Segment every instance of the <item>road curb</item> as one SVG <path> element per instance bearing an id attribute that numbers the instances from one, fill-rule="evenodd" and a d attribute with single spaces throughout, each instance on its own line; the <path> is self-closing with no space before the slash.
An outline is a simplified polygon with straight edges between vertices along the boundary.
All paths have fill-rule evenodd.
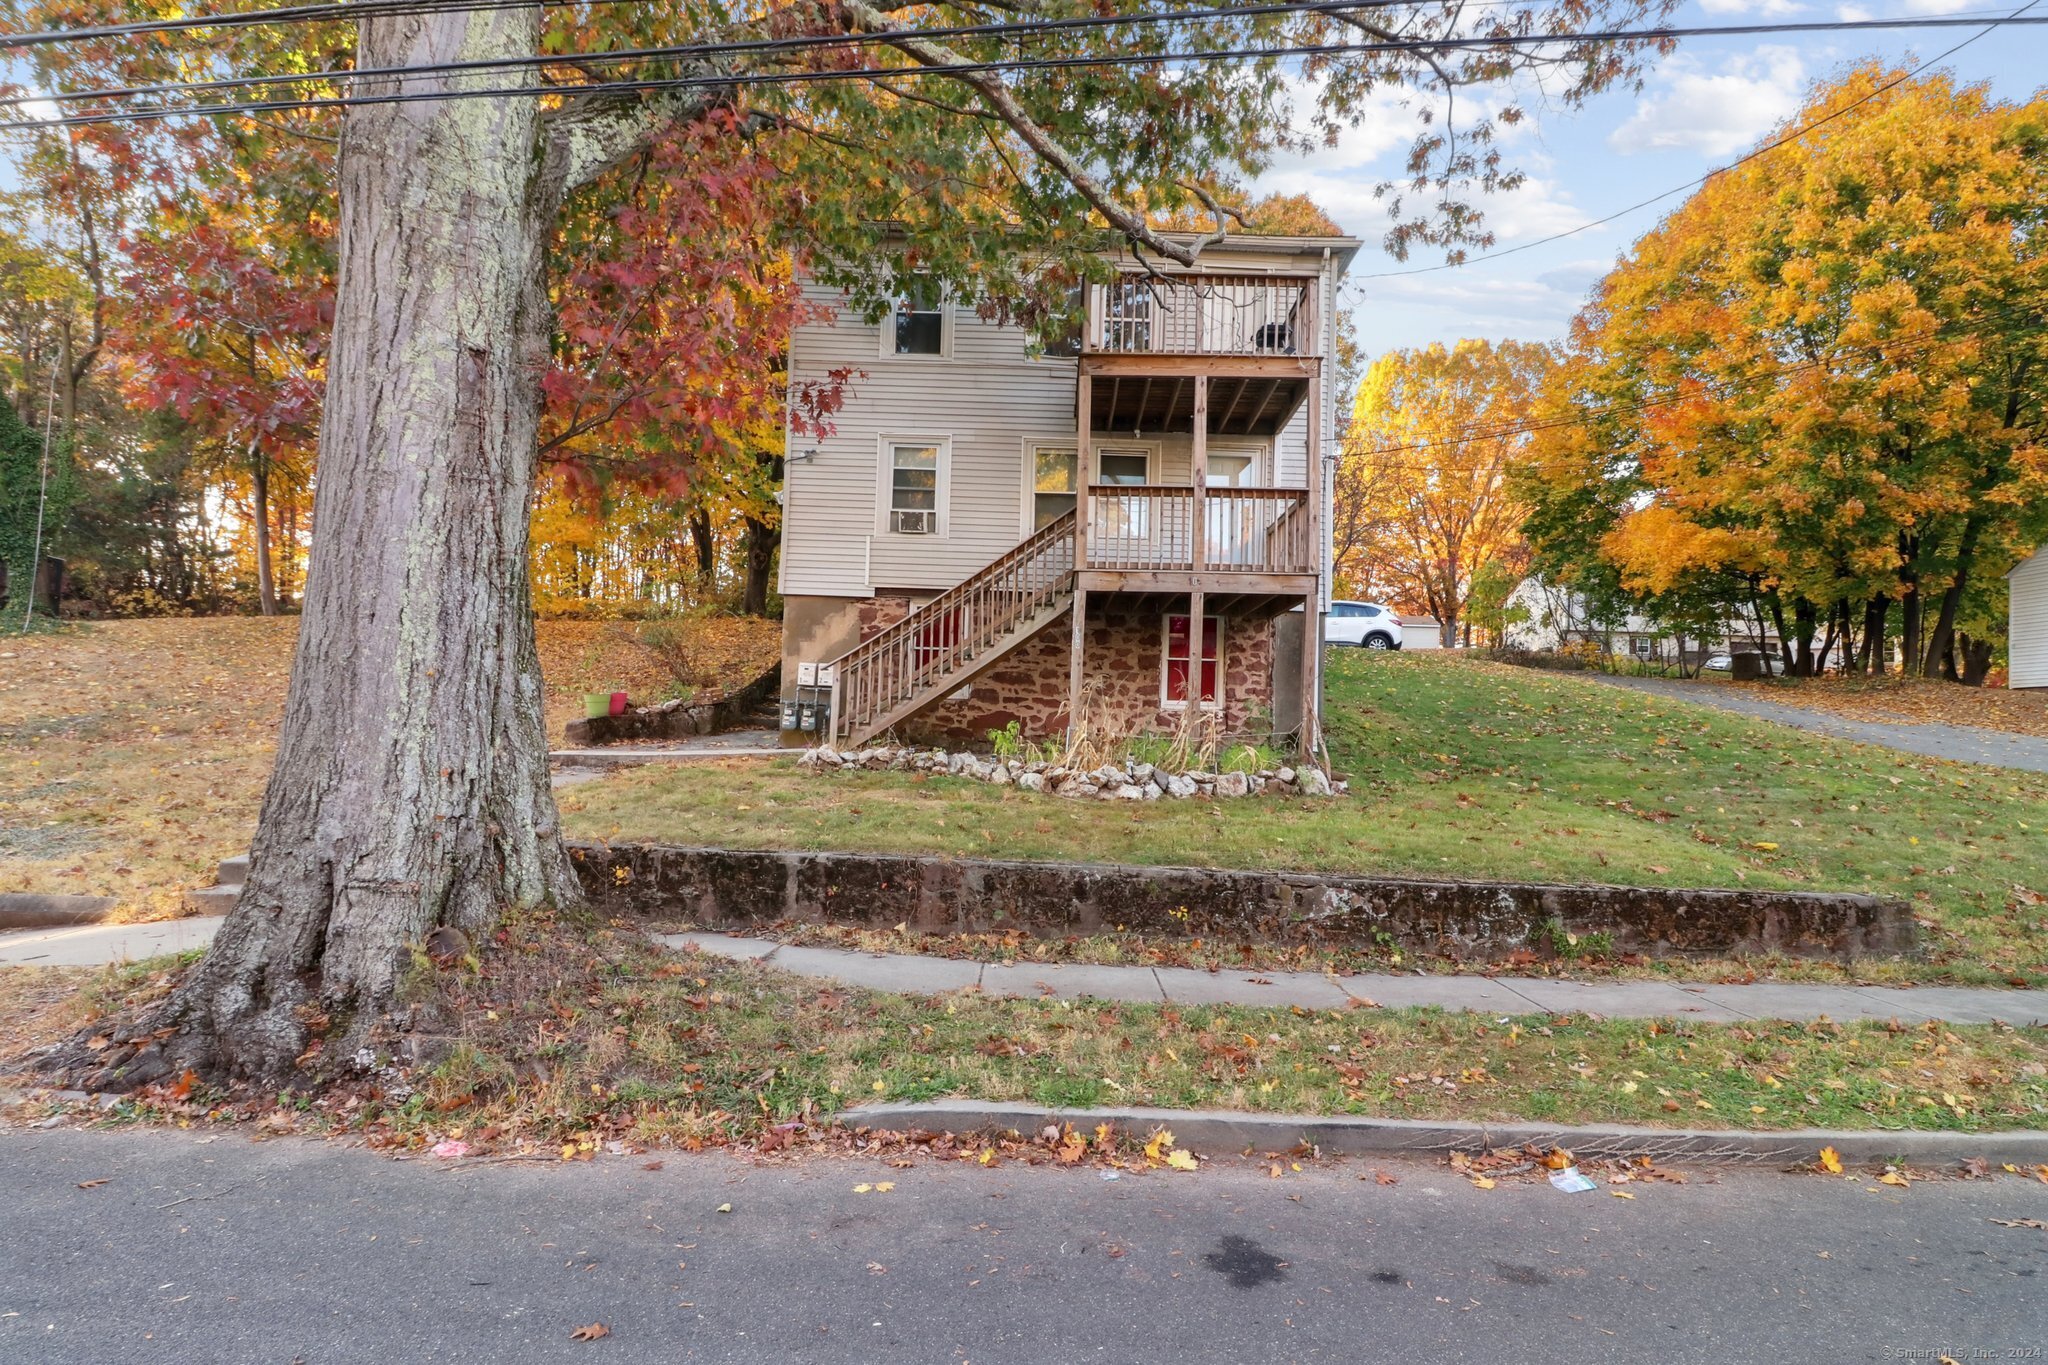
<path id="1" fill-rule="evenodd" d="M 64 927 L 101 923 L 118 902 L 113 897 L 33 893 L 0 893 L 0 932 L 39 928 Z"/>
<path id="2" fill-rule="evenodd" d="M 1562 1126 L 1521 1123 L 1464 1124 L 1387 1118 L 1274 1115 L 1215 1110 L 1177 1110 L 1141 1107 L 1056 1109 L 1028 1104 L 946 1100 L 918 1103 L 863 1105 L 843 1111 L 837 1120 L 847 1127 L 898 1130 L 1035 1133 L 1049 1124 L 1068 1123 L 1083 1131 L 1103 1122 L 1137 1134 L 1170 1126 L 1178 1145 L 1200 1153 L 1287 1150 L 1305 1142 L 1330 1155 L 1439 1155 L 1534 1145 L 1561 1146 L 1583 1158 L 1650 1156 L 1656 1160 L 1719 1165 L 1787 1165 L 1813 1162 L 1824 1145 L 1834 1147 L 1844 1163 L 1859 1164 L 1901 1159 L 1912 1165 L 1937 1166 L 1973 1158 L 2024 1166 L 2048 1163 L 2048 1131 L 2007 1131 L 1977 1134 L 1924 1131 L 1802 1129 L 1765 1132 Z"/>

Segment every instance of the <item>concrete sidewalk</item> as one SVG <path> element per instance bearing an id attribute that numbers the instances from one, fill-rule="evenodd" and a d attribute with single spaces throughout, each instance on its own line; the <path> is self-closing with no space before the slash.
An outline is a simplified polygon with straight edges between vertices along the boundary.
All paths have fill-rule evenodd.
<path id="1" fill-rule="evenodd" d="M 73 926 L 29 930 L 0 934 L 0 966 L 97 966 L 187 951 L 210 943 L 221 922 L 220 916 L 130 924 Z"/>
<path id="2" fill-rule="evenodd" d="M 990 996 L 1327 1009 L 1363 1003 L 1389 1007 L 1428 1006 L 1496 1015 L 1596 1014 L 1614 1018 L 1695 1018 L 1704 1021 L 1851 1019 L 2027 1024 L 2048 1021 L 2048 992 L 1947 987 L 1909 988 L 1793 983 L 1730 985 L 1644 981 L 1581 982 L 1519 977 L 1230 971 L 1071 964 L 982 963 L 943 958 L 792 946 L 734 935 L 694 932 L 655 936 L 663 945 L 733 959 L 763 961 L 791 973 L 876 990 L 925 995 L 975 987 Z M 0 934 L 0 966 L 94 966 L 184 951 L 209 944 L 222 919 L 211 917 L 139 924 L 56 928 Z"/>
<path id="3" fill-rule="evenodd" d="M 921 994 L 976 988 L 991 996 L 1318 1009 L 1343 1008 L 1355 1002 L 1391 1007 L 1428 1006 L 1496 1015 L 1596 1014 L 1613 1018 L 1695 1018 L 1703 1021 L 1857 1019 L 2025 1024 L 2048 1021 L 2048 991 L 1932 987 L 1910 988 L 1791 983 L 1736 985 L 1642 981 L 1581 982 L 1519 977 L 1369 974 L 1340 976 L 1312 973 L 1057 964 L 981 963 L 951 959 L 780 945 L 772 941 L 716 933 L 693 932 L 655 936 L 666 946 L 735 959 L 761 961 L 793 973 L 876 990 Z"/>

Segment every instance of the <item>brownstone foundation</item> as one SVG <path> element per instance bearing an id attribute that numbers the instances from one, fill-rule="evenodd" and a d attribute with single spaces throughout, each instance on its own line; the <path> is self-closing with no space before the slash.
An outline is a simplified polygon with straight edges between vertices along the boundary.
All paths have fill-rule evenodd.
<path id="1" fill-rule="evenodd" d="M 1026 737 L 1043 738 L 1063 732 L 1067 726 L 1071 622 L 1063 617 L 1021 645 L 973 681 L 965 698 L 944 700 L 895 729 L 900 738 L 913 742 L 985 742 L 988 733 L 1016 721 Z M 1111 602 L 1089 602 L 1084 668 L 1095 722 L 1144 733 L 1171 730 L 1180 722 L 1180 710 L 1161 706 L 1164 637 L 1162 615 L 1134 613 Z M 1233 734 L 1265 734 L 1273 731 L 1273 619 L 1225 618 L 1221 649 L 1224 731 Z M 902 616 L 879 597 L 873 610 L 862 604 L 863 639 Z"/>

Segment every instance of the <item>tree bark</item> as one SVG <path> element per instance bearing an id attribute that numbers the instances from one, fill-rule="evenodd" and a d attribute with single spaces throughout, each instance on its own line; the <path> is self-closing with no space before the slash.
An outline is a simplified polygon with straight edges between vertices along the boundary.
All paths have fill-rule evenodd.
<path id="1" fill-rule="evenodd" d="M 1887 624 L 1890 601 L 1886 594 L 1877 594 L 1866 603 L 1863 646 L 1864 652 L 1864 673 L 1870 677 L 1883 677 L 1887 671 L 1886 646 Z"/>
<path id="2" fill-rule="evenodd" d="M 1980 538 L 1985 518 L 1975 514 L 1967 517 L 1959 540 L 1954 578 L 1942 596 L 1936 621 L 1927 639 L 1921 667 L 1924 676 L 1931 676 L 1951 652 L 1956 618 L 1963 593 L 1966 589 L 1977 543 Z M 1952 660 L 1945 666 L 1950 679 L 1954 680 L 1954 664 Z"/>
<path id="3" fill-rule="evenodd" d="M 277 759 L 265 797 L 245 889 L 209 953 L 172 1001 L 179 1065 L 268 1080 L 285 1076 L 310 1041 L 308 1016 L 331 1013 L 347 1050 L 377 1039 L 413 944 L 440 925 L 480 935 L 508 908 L 577 900 L 547 776 L 541 688 L 525 561 L 548 322 L 542 251 L 561 190 L 545 183 L 538 102 L 503 98 L 357 106 L 348 112 L 340 178 L 339 282 L 319 457 L 315 538 Z M 529 54 L 538 49 L 539 8 L 405 14 L 361 21 L 358 63 L 375 68 Z M 408 88 L 432 88 L 447 77 L 419 77 Z"/>
<path id="4" fill-rule="evenodd" d="M 708 508 L 701 502 L 689 512 L 688 520 L 694 551 L 699 600 L 703 600 L 712 590 L 716 565 L 717 543 Z"/>
<path id="5" fill-rule="evenodd" d="M 279 615 L 272 560 L 267 459 L 251 447 L 252 496 L 255 528 L 255 543 L 260 613 L 266 617 Z"/>
<path id="6" fill-rule="evenodd" d="M 770 582 L 781 537 L 780 526 L 771 526 L 765 521 L 749 517 L 745 521 L 746 545 L 745 575 L 742 596 L 742 613 L 751 616 L 766 616 Z M 783 477 L 784 462 L 781 456 L 773 455 L 767 461 L 772 482 L 779 485 Z"/>

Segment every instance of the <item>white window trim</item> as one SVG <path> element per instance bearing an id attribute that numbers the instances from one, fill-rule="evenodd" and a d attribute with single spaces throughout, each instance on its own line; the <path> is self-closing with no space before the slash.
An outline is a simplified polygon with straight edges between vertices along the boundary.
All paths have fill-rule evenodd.
<path id="1" fill-rule="evenodd" d="M 941 348 L 937 355 L 899 353 L 895 346 L 896 317 L 902 300 L 899 296 L 891 300 L 890 309 L 879 327 L 878 348 L 879 358 L 891 361 L 918 363 L 929 363 L 950 360 L 954 355 L 956 309 L 950 296 L 942 296 L 937 305 L 941 320 Z"/>
<path id="2" fill-rule="evenodd" d="M 1097 438 L 1091 435 L 1091 445 L 1095 466 L 1090 483 L 1094 486 L 1102 486 L 1101 461 L 1104 453 L 1125 454 L 1142 453 L 1146 459 L 1146 472 L 1145 481 L 1148 486 L 1158 485 L 1163 447 L 1159 441 L 1144 439 Z"/>
<path id="3" fill-rule="evenodd" d="M 1237 456 L 1250 456 L 1251 481 L 1245 487 L 1271 487 L 1271 474 L 1272 460 L 1270 444 L 1230 441 L 1218 442 L 1213 440 L 1208 443 L 1206 457 L 1213 459 L 1216 455 Z"/>
<path id="4" fill-rule="evenodd" d="M 1078 443 L 1073 435 L 1044 437 L 1024 437 L 1021 443 L 1019 468 L 1020 479 L 1019 536 L 1027 538 L 1032 534 L 1035 515 L 1035 453 L 1044 449 L 1055 449 L 1076 453 L 1076 473 L 1077 485 L 1082 481 L 1078 463 Z"/>
<path id="5" fill-rule="evenodd" d="M 877 488 L 875 534 L 897 544 L 948 539 L 950 532 L 950 474 L 952 439 L 951 435 L 921 434 L 890 432 L 877 437 Z M 936 508 L 935 529 L 931 534 L 901 533 L 891 530 L 891 502 L 893 487 L 893 447 L 900 445 L 929 445 L 937 448 Z"/>
<path id="6" fill-rule="evenodd" d="M 1159 698 L 1161 710 L 1173 712 L 1185 711 L 1191 704 L 1188 700 L 1170 700 L 1168 693 L 1168 675 L 1171 616 L 1189 614 L 1183 610 L 1162 613 L 1160 621 Z M 1227 701 L 1227 618 L 1205 614 L 1203 619 L 1217 621 L 1217 694 L 1214 702 L 1200 703 L 1202 709 L 1221 714 Z M 1191 691 L 1199 692 L 1199 639 L 1192 633 L 1200 628 L 1191 622 Z"/>

